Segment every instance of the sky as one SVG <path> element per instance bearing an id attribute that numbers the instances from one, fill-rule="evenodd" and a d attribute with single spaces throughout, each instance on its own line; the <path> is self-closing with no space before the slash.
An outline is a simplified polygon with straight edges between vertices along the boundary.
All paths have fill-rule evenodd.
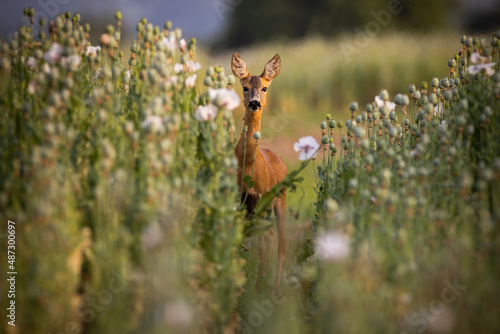
<path id="1" fill-rule="evenodd" d="M 121 10 L 123 15 L 123 29 L 134 35 L 135 24 L 143 17 L 154 24 L 163 27 L 163 23 L 167 20 L 171 20 L 174 28 L 182 28 L 184 37 L 196 37 L 201 44 L 208 44 L 223 33 L 225 26 L 228 22 L 233 8 L 244 1 L 251 0 L 144 0 L 140 1 L 126 0 L 0 0 L 0 40 L 5 40 L 16 31 L 19 26 L 23 25 L 23 9 L 32 6 L 37 14 L 37 18 L 43 16 L 49 21 L 56 15 L 68 11 L 72 13 L 79 12 L 83 22 L 91 21 L 93 27 L 97 27 L 92 20 L 100 20 L 105 23 L 114 23 L 114 10 Z M 499 0 L 460 0 L 465 13 L 474 15 L 478 13 L 486 13 L 497 4 Z M 92 35 L 98 34 L 100 30 L 94 30 Z"/>
<path id="2" fill-rule="evenodd" d="M 174 28 L 182 28 L 184 37 L 195 37 L 201 42 L 208 43 L 222 32 L 224 25 L 228 19 L 233 5 L 244 0 L 144 0 L 140 1 L 126 0 L 19 0 L 15 1 L 7 0 L 0 0 L 0 39 L 5 40 L 9 33 L 15 32 L 19 26 L 24 24 L 23 9 L 32 6 L 35 10 L 37 17 L 45 16 L 48 20 L 53 19 L 55 15 L 68 11 L 72 13 L 79 12 L 84 23 L 92 18 L 102 19 L 108 23 L 114 23 L 114 14 L 115 10 L 121 10 L 123 17 L 123 28 L 133 32 L 136 23 L 143 17 L 154 24 L 163 27 L 163 23 L 167 20 L 171 21 Z"/>

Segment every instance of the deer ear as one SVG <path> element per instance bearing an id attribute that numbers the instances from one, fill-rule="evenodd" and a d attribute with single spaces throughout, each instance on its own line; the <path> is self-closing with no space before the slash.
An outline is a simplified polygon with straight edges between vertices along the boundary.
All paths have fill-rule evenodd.
<path id="1" fill-rule="evenodd" d="M 240 80 L 250 76 L 249 72 L 248 72 L 246 64 L 244 60 L 240 57 L 238 53 L 234 53 L 232 57 L 231 67 L 232 69 L 233 74 Z"/>
<path id="2" fill-rule="evenodd" d="M 272 80 L 279 74 L 281 65 L 281 59 L 279 55 L 280 54 L 275 54 L 273 58 L 267 63 L 261 76 L 262 77 L 270 81 Z"/>

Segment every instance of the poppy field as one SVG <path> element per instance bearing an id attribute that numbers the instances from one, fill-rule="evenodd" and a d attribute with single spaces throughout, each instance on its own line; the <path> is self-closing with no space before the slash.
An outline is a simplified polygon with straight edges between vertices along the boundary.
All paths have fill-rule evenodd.
<path id="1" fill-rule="evenodd" d="M 378 88 L 372 101 L 363 104 L 353 101 L 345 112 L 330 108 L 316 121 L 316 133 L 298 133 L 290 147 L 300 162 L 288 170 L 287 178 L 262 197 L 253 217 L 247 219 L 237 179 L 238 163 L 233 151 L 243 131 L 233 114 L 241 105 L 241 88 L 228 67 L 200 64 L 196 38 L 187 37 L 168 20 L 161 28 L 143 19 L 137 23 L 135 40 L 125 46 L 121 41 L 122 15 L 119 11 L 104 32 L 94 32 L 77 14 L 63 13 L 50 22 L 38 22 L 43 29 L 34 34 L 33 9 L 26 9 L 26 25 L 20 28 L 12 41 L 0 43 L 0 245 L 2 329 L 5 333 L 474 333 L 497 333 L 500 329 L 500 287 L 500 130 L 500 32 L 487 37 L 457 36 L 456 53 L 441 61 L 444 73 L 420 82 L 408 82 L 408 90 L 391 95 L 383 86 Z M 287 256 L 280 292 L 272 289 L 276 262 L 276 236 L 271 205 L 285 187 L 289 194 L 300 194 L 315 205 L 304 213 L 291 206 L 287 219 Z M 263 287 L 257 290 L 258 255 L 255 236 L 269 235 L 269 274 Z M 265 139 L 265 131 L 253 134 L 256 142 Z M 91 44 L 91 33 L 99 36 L 99 44 Z M 243 182 L 252 185 L 252 174 Z"/>

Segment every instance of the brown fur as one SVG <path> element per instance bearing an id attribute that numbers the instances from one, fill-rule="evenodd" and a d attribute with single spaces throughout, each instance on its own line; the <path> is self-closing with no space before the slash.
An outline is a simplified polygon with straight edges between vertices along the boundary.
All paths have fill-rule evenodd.
<path id="1" fill-rule="evenodd" d="M 243 103 L 246 109 L 244 123 L 248 128 L 246 135 L 246 149 L 245 145 L 245 133 L 242 134 L 235 150 L 239 165 L 238 174 L 238 182 L 240 186 L 244 175 L 251 175 L 255 152 L 255 163 L 253 175 L 254 186 L 248 190 L 243 184 L 242 194 L 248 193 L 246 204 L 248 212 L 251 215 L 260 197 L 267 192 L 275 185 L 283 180 L 287 174 L 287 168 L 282 159 L 275 153 L 267 149 L 260 148 L 260 141 L 257 141 L 257 148 L 256 153 L 256 141 L 253 137 L 254 131 L 260 131 L 262 111 L 266 103 L 267 88 L 279 73 L 281 64 L 281 59 L 277 53 L 266 65 L 263 72 L 260 76 L 251 76 L 242 58 L 236 52 L 232 58 L 232 71 L 245 89 Z M 276 216 L 278 237 L 278 270 L 276 279 L 275 288 L 279 290 L 286 253 L 286 244 L 284 227 L 286 218 L 286 193 L 283 193 L 280 198 L 275 199 L 273 206 L 274 212 Z M 259 286 L 267 270 L 267 251 L 264 236 L 259 236 L 259 254 L 261 261 L 257 283 Z M 249 107 L 250 101 L 259 101 L 261 107 L 256 110 Z"/>

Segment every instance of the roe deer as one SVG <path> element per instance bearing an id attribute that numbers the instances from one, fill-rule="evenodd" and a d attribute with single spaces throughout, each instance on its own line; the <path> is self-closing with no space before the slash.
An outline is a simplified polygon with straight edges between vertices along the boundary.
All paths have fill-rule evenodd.
<path id="1" fill-rule="evenodd" d="M 234 151 L 238 160 L 238 182 L 240 186 L 245 175 L 252 175 L 253 186 L 249 189 L 244 184 L 241 190 L 242 198 L 245 202 L 248 214 L 251 215 L 261 196 L 270 190 L 275 185 L 284 179 L 287 174 L 287 168 L 282 159 L 275 153 L 267 149 L 260 148 L 259 141 L 252 138 L 255 132 L 261 129 L 262 110 L 266 103 L 267 90 L 272 81 L 279 73 L 281 65 L 280 55 L 276 54 L 265 66 L 264 70 L 260 76 L 250 75 L 245 62 L 237 53 L 233 53 L 231 67 L 234 74 L 240 81 L 243 88 L 243 103 L 246 109 L 243 123 L 248 127 L 247 133 L 243 132 Z M 286 254 L 285 226 L 286 210 L 286 194 L 284 190 L 280 198 L 274 198 L 273 207 L 276 216 L 278 240 L 278 269 L 274 288 L 279 291 Z M 263 278 L 267 273 L 267 252 L 264 235 L 260 235 L 258 241 L 258 250 L 260 262 L 257 286 L 259 287 Z"/>

